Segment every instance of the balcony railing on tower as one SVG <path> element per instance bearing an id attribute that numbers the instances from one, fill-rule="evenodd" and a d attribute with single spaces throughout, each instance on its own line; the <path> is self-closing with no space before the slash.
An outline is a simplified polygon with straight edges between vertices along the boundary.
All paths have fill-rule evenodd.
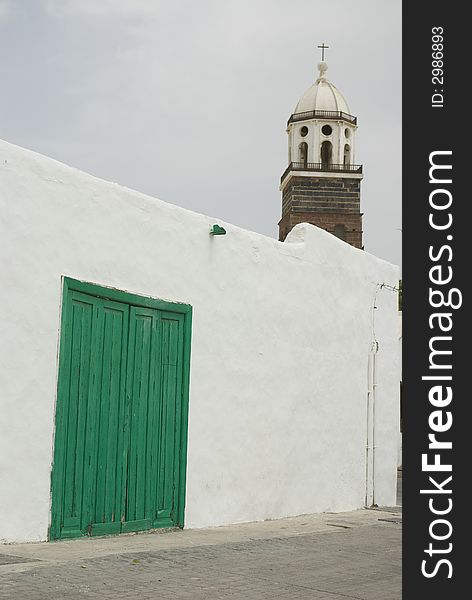
<path id="1" fill-rule="evenodd" d="M 331 120 L 329 119 L 339 120 L 343 120 L 355 125 L 357 124 L 357 117 L 341 111 L 334 111 L 316 110 L 308 111 L 297 113 L 292 114 L 288 120 L 287 125 L 293 122 L 301 121 L 306 120 L 317 118 Z"/>
<path id="2" fill-rule="evenodd" d="M 291 162 L 281 177 L 281 183 L 290 171 L 308 171 L 331 172 L 341 172 L 362 173 L 362 165 L 350 164 L 317 163 L 300 162 Z"/>

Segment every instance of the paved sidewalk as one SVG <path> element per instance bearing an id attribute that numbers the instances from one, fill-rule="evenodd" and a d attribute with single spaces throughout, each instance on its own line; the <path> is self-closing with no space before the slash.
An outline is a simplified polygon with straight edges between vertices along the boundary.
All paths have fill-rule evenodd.
<path id="1" fill-rule="evenodd" d="M 7 545 L 0 546 L 0 599 L 31 600 L 119 599 L 154 600 L 243 600 L 398 600 L 401 596 L 401 516 L 400 507 L 390 509 L 360 510 L 348 513 L 312 515 L 264 522 L 196 530 L 146 533 L 105 538 L 71 540 L 50 543 Z"/>

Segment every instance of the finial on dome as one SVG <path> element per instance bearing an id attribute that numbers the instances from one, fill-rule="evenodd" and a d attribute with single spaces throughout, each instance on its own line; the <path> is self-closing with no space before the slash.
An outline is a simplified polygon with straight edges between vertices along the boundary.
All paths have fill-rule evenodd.
<path id="1" fill-rule="evenodd" d="M 322 79 L 326 79 L 325 74 L 328 68 L 327 64 L 325 61 L 325 50 L 329 48 L 329 46 L 328 46 L 323 42 L 322 44 L 317 46 L 321 51 L 321 61 L 318 65 L 319 73 L 319 77 L 317 81 L 321 80 Z"/>
<path id="2" fill-rule="evenodd" d="M 319 76 L 320 79 L 324 79 L 325 77 L 326 72 L 328 68 L 328 67 L 327 63 L 323 61 L 318 64 Z"/>

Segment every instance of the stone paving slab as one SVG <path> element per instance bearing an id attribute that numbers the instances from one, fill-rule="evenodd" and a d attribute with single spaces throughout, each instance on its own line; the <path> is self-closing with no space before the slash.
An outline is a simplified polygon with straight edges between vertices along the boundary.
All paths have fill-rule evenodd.
<path id="1" fill-rule="evenodd" d="M 0 567 L 0 599 L 41 600 L 72 600 L 84 598 L 158 600 L 264 600 L 398 600 L 401 596 L 401 527 L 398 521 L 398 512 L 362 510 L 334 515 L 313 515 L 260 523 L 158 534 L 150 534 L 35 544 L 19 544 L 0 547 L 0 556 L 13 555 L 41 561 L 36 563 L 6 564 Z M 395 517 L 394 521 L 379 520 Z"/>
<path id="2" fill-rule="evenodd" d="M 2 553 L 0 553 L 0 565 L 7 565 L 23 563 L 32 562 L 37 562 L 37 559 L 27 558 L 20 556 L 13 555 Z"/>

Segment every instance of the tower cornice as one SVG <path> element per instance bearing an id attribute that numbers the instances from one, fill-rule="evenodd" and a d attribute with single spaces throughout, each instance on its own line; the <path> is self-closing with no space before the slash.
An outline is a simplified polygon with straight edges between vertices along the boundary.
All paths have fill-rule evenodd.
<path id="1" fill-rule="evenodd" d="M 341 164 L 331 164 L 327 167 L 321 163 L 297 163 L 292 161 L 282 175 L 280 182 L 280 188 L 281 190 L 292 176 L 297 176 L 315 178 L 313 177 L 330 178 L 338 178 L 363 179 L 363 165 Z"/>

